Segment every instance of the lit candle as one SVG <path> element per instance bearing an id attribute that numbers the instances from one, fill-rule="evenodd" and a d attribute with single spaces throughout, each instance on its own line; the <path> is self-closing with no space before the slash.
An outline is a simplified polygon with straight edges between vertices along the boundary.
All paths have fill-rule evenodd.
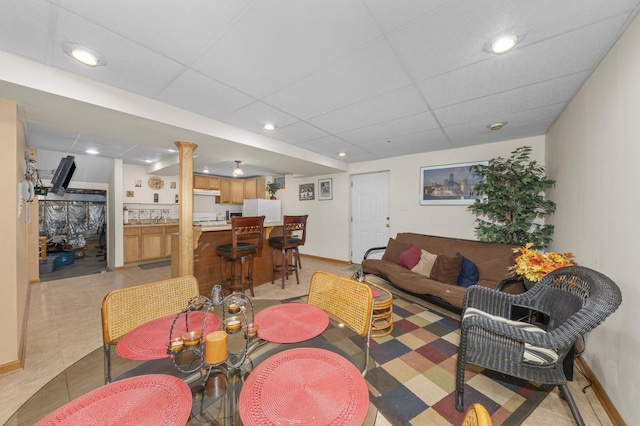
<path id="1" fill-rule="evenodd" d="M 231 314 L 235 314 L 239 312 L 240 311 L 240 307 L 235 303 L 230 303 L 228 306 L 228 312 Z"/>
<path id="2" fill-rule="evenodd" d="M 241 321 L 240 317 L 235 316 L 233 317 L 227 318 L 224 323 L 225 323 L 225 331 L 230 334 L 231 334 L 235 333 L 239 331 L 241 327 Z"/>
<path id="3" fill-rule="evenodd" d="M 226 360 L 227 356 L 227 333 L 223 331 L 215 331 L 208 334 L 205 339 L 205 362 L 208 364 L 218 364 Z"/>
<path id="4" fill-rule="evenodd" d="M 246 337 L 250 340 L 256 338 L 258 334 L 259 326 L 258 324 L 250 323 L 244 328 Z"/>

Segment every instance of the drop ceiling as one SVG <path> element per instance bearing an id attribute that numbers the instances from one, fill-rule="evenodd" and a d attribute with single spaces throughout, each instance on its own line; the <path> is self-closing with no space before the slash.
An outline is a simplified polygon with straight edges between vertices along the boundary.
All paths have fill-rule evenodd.
<path id="1" fill-rule="evenodd" d="M 0 0 L 0 97 L 18 101 L 29 145 L 38 149 L 42 168 L 55 168 L 61 153 L 75 155 L 87 164 L 110 163 L 117 157 L 130 164 L 147 165 L 149 173 L 177 174 L 174 140 L 197 142 L 195 170 L 230 176 L 237 160 L 244 161 L 245 175 L 272 174 L 316 175 L 348 170 L 349 163 L 455 148 L 544 134 L 639 11 L 640 0 L 569 0 L 565 1 L 337 0 L 313 1 L 287 0 L 193 0 L 182 2 L 112 0 L 103 2 L 79 0 Z M 94 68 L 81 65 L 64 52 L 62 45 L 71 41 L 99 52 L 108 64 Z M 517 48 L 501 56 L 490 53 L 487 45 L 500 34 L 518 34 Z M 99 166 L 84 167 L 90 182 L 109 178 L 93 176 Z M 492 131 L 487 126 L 497 122 L 507 123 L 502 130 Z M 277 125 L 273 132 L 262 129 L 267 122 Z M 91 158 L 84 151 L 91 148 L 101 153 Z"/>

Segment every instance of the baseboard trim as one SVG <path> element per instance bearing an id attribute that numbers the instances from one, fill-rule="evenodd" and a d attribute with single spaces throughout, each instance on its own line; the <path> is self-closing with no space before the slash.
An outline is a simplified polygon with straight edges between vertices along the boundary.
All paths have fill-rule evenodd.
<path id="1" fill-rule="evenodd" d="M 592 383 L 592 387 L 594 392 L 614 426 L 626 426 L 626 423 L 607 394 L 595 375 L 586 362 L 583 357 L 577 357 L 575 361 L 584 374 Z"/>
<path id="2" fill-rule="evenodd" d="M 26 353 L 26 348 L 28 324 L 30 305 L 30 299 L 31 287 L 29 284 L 27 287 L 26 305 L 23 317 L 22 330 L 20 338 L 17 360 L 1 365 L 0 366 L 0 375 L 6 374 L 21 370 L 24 368 Z"/>
<path id="3" fill-rule="evenodd" d="M 339 265 L 346 266 L 350 265 L 351 263 L 347 261 L 345 261 L 329 258 L 300 253 L 301 258 L 308 258 L 320 260 L 328 262 L 331 262 Z"/>

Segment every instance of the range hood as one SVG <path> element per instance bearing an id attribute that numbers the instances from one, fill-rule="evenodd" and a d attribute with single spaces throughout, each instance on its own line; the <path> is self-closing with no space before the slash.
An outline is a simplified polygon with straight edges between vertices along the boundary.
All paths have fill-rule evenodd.
<path id="1" fill-rule="evenodd" d="M 194 195 L 213 196 L 220 196 L 222 191 L 218 190 L 196 189 L 195 189 L 194 188 L 193 193 Z"/>

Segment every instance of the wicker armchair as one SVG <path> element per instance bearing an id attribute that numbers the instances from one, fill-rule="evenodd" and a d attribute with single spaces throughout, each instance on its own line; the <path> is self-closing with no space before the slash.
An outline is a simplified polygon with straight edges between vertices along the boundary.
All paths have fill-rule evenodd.
<path id="1" fill-rule="evenodd" d="M 584 267 L 572 266 L 555 270 L 537 283 L 527 292 L 517 295 L 508 294 L 480 286 L 471 286 L 465 294 L 457 366 L 456 391 L 456 409 L 463 412 L 464 406 L 463 400 L 465 365 L 469 363 L 519 378 L 540 383 L 556 385 L 566 400 L 578 425 L 584 423 L 567 386 L 567 380 L 563 371 L 562 362 L 576 340 L 605 320 L 621 304 L 621 292 L 614 282 L 602 274 Z M 526 323 L 509 320 L 513 307 L 524 307 L 543 314 L 549 319 L 545 330 Z"/>
<path id="2" fill-rule="evenodd" d="M 137 327 L 155 319 L 169 315 L 176 314 L 186 307 L 190 299 L 199 295 L 199 288 L 197 279 L 193 276 L 184 276 L 111 291 L 103 299 L 101 312 L 102 318 L 105 384 L 111 383 L 111 345 L 117 344 L 121 337 Z"/>
<path id="3" fill-rule="evenodd" d="M 308 303 L 319 307 L 329 314 L 337 318 L 363 338 L 363 345 L 364 359 L 361 371 L 363 378 L 367 373 L 369 358 L 369 343 L 371 330 L 373 307 L 373 298 L 371 289 L 368 285 L 346 278 L 323 272 L 315 272 L 311 279 L 308 299 Z"/>
<path id="4" fill-rule="evenodd" d="M 490 416 L 486 408 L 482 405 L 478 403 L 473 403 L 468 409 L 465 416 L 463 420 L 462 426 L 492 426 L 492 421 Z"/>

